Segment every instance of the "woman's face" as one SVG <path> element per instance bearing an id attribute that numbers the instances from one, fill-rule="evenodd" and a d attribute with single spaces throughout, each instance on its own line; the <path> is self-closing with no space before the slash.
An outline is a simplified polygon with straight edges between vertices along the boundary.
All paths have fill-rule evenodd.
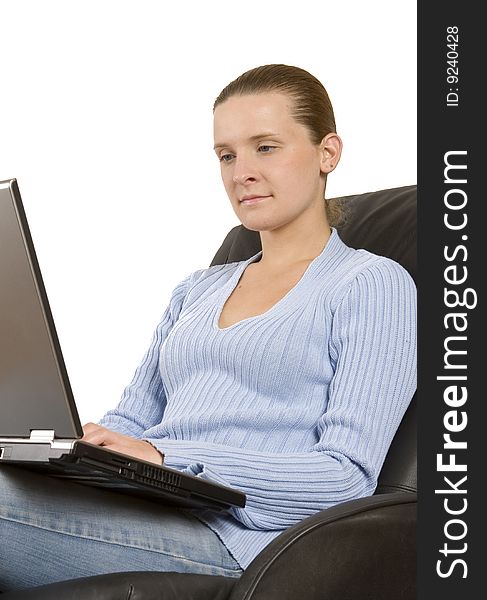
<path id="1" fill-rule="evenodd" d="M 281 93 L 263 93 L 253 95 L 232 96 L 216 108 L 214 114 L 214 131 L 215 151 L 221 163 L 221 174 L 225 188 L 237 216 L 244 226 L 254 231 L 270 231 L 294 223 L 303 223 L 303 227 L 326 221 L 325 205 L 323 199 L 326 173 L 330 171 L 330 156 L 324 144 L 314 145 L 307 128 L 293 119 L 290 113 L 292 99 Z"/>

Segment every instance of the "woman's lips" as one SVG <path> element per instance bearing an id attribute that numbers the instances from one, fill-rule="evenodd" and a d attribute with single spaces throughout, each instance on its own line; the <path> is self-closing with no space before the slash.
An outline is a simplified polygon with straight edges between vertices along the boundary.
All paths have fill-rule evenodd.
<path id="1" fill-rule="evenodd" d="M 247 196 L 249 197 L 244 197 L 240 202 L 240 204 L 249 205 L 255 204 L 261 202 L 270 197 L 271 196 Z"/>

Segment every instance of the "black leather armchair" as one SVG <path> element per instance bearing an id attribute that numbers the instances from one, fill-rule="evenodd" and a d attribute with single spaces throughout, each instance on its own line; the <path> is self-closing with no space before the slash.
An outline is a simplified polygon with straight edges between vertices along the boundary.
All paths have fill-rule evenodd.
<path id="1" fill-rule="evenodd" d="M 137 600 L 392 600 L 413 600 L 416 596 L 416 556 L 415 547 L 416 517 L 416 401 L 414 397 L 396 434 L 382 469 L 375 495 L 334 506 L 306 519 L 285 531 L 257 556 L 238 580 L 223 577 L 170 573 L 117 573 L 73 580 L 2 595 L 5 600 Z M 349 215 L 346 222 L 339 230 L 341 237 L 348 245 L 388 256 L 403 265 L 414 278 L 416 273 L 416 186 L 407 186 L 341 198 Z M 231 230 L 213 259 L 212 265 L 246 259 L 260 250 L 260 236 L 239 226 Z"/>

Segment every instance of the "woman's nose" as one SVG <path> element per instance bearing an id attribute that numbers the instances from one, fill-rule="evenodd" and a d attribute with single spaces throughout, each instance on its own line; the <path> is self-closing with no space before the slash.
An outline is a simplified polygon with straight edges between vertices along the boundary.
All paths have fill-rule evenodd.
<path id="1" fill-rule="evenodd" d="M 234 183 L 239 184 L 244 184 L 249 181 L 254 181 L 256 178 L 256 173 L 254 168 L 249 160 L 243 160 L 237 158 L 235 163 L 233 175 L 232 179 Z"/>
<path id="2" fill-rule="evenodd" d="M 243 184 L 250 180 L 251 180 L 255 179 L 249 174 L 242 173 L 240 174 L 234 174 L 233 179 L 234 183 L 239 184 Z"/>

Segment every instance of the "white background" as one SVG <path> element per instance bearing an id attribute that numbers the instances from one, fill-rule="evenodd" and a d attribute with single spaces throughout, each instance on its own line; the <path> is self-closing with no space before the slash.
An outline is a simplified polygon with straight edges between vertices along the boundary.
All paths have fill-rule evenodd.
<path id="1" fill-rule="evenodd" d="M 231 2 L 193 0 L 176 3 L 148 0 L 0 0 L 0 180 L 17 177 L 82 423 L 100 418 L 119 398 L 139 362 L 175 285 L 193 270 L 207 267 L 229 229 L 239 223 L 230 207 L 219 178 L 219 164 L 212 150 L 212 103 L 222 88 L 243 71 L 262 64 L 279 62 L 303 67 L 323 81 L 334 105 L 338 131 L 344 142 L 342 161 L 328 181 L 328 197 L 351 194 L 416 183 L 416 4 L 413 0 L 302 1 L 289 3 L 278 0 Z"/>

